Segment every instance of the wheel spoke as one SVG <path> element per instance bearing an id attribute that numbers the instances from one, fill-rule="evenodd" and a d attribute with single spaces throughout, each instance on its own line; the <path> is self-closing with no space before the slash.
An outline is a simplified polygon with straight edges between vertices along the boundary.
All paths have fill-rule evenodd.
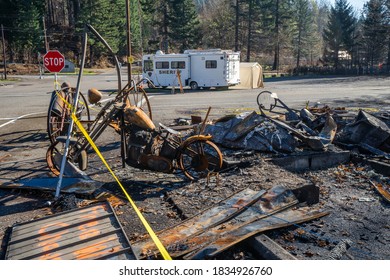
<path id="1" fill-rule="evenodd" d="M 205 177 L 211 172 L 218 170 L 221 166 L 222 162 L 222 155 L 217 146 L 213 143 L 209 141 L 194 141 L 183 148 L 183 149 L 179 157 L 179 165 L 182 170 L 187 177 L 192 180 L 196 180 L 200 178 Z"/>
<path id="2" fill-rule="evenodd" d="M 142 87 L 137 87 L 137 90 L 131 90 L 128 95 L 128 98 L 127 102 L 129 102 L 129 105 L 133 105 L 143 110 L 149 117 L 152 121 L 152 113 L 150 104 L 149 100 L 145 91 Z"/>
<path id="3" fill-rule="evenodd" d="M 276 100 L 272 96 L 271 97 L 272 93 L 268 91 L 263 91 L 258 95 L 257 99 L 257 103 L 261 111 L 263 110 L 270 111 L 274 108 L 276 104 Z"/>
<path id="4" fill-rule="evenodd" d="M 54 175 L 58 176 L 60 174 L 60 170 L 63 156 L 65 151 L 65 143 L 57 141 L 51 144 L 46 153 L 46 159 L 48 167 L 52 171 Z M 81 170 L 85 170 L 88 164 L 87 153 L 84 151 L 77 152 L 77 149 L 75 145 L 70 146 L 67 154 L 67 160 L 74 164 L 78 164 L 78 166 Z M 77 158 L 75 158 L 76 153 L 79 154 Z"/>
<path id="5" fill-rule="evenodd" d="M 70 121 L 70 111 L 69 104 L 73 104 L 72 99 L 73 92 L 62 92 L 62 98 L 56 95 L 54 95 L 48 110 L 47 125 L 47 129 L 49 138 L 52 144 L 54 143 L 57 137 L 63 135 L 67 135 Z M 87 131 L 89 124 L 90 118 L 89 109 L 87 103 L 84 96 L 80 92 L 79 97 L 78 106 L 76 112 L 76 116 L 80 119 L 86 120 L 87 126 Z M 77 132 L 77 128 L 74 127 L 72 134 Z M 65 101 L 62 100 L 64 97 Z"/>

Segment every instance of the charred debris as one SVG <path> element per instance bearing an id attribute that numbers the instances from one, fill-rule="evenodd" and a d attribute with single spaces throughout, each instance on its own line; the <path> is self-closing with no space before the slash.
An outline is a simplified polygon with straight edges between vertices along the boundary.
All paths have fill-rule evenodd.
<path id="1" fill-rule="evenodd" d="M 201 132 L 212 135 L 213 141 L 223 150 L 224 164 L 214 178 L 207 177 L 197 182 L 193 182 L 175 189 L 180 183 L 171 183 L 166 190 L 156 182 L 149 192 L 155 197 L 159 195 L 170 208 L 166 216 L 175 220 L 172 224 L 162 225 L 165 220 L 158 217 L 152 222 L 158 231 L 158 235 L 172 257 L 179 259 L 214 259 L 224 255 L 229 259 L 244 259 L 257 258 L 248 253 L 254 251 L 257 257 L 273 259 L 297 259 L 300 250 L 304 258 L 310 258 L 323 253 L 325 259 L 382 258 L 372 253 L 372 257 L 348 253 L 350 246 L 363 252 L 371 239 L 387 243 L 390 236 L 371 229 L 371 234 L 377 234 L 374 239 L 367 233 L 355 233 L 342 214 L 349 216 L 348 204 L 370 202 L 373 198 L 345 193 L 337 187 L 333 195 L 327 188 L 319 188 L 322 178 L 311 178 L 312 183 L 291 189 L 278 185 L 264 189 L 260 186 L 255 189 L 241 187 L 222 190 L 218 178 L 260 163 L 251 156 L 259 153 L 261 158 L 288 170 L 302 172 L 340 166 L 333 174 L 340 184 L 348 185 L 348 175 L 363 169 L 348 164 L 365 163 L 384 176 L 359 175 L 359 182 L 366 181 L 376 193 L 387 210 L 390 203 L 390 182 L 388 178 L 390 170 L 390 113 L 385 111 L 369 112 L 364 110 L 352 111 L 345 108 L 333 108 L 318 105 L 297 110 L 291 109 L 278 99 L 274 99 L 281 102 L 280 110 L 276 111 L 277 106 L 260 106 L 260 114 L 256 111 L 227 116 L 204 123 L 200 117 L 194 115 L 191 120 L 179 119 L 171 127 L 187 137 Z M 130 222 L 132 218 L 123 196 L 104 185 L 95 187 L 88 193 L 89 197 L 99 194 L 88 202 L 78 200 L 78 205 L 70 208 L 79 208 L 98 201 L 107 201 L 117 212 L 118 222 L 130 240 L 128 251 L 132 259 L 157 259 L 161 258 L 155 245 L 147 234 Z M 338 240 L 317 237 L 318 233 L 330 226 L 326 223 L 341 223 Z M 139 207 L 146 216 L 158 216 L 160 203 L 157 197 Z M 331 200 L 333 206 L 325 207 L 320 197 Z M 297 225 L 316 220 L 308 227 Z M 240 184 L 239 180 L 233 179 L 227 183 Z M 329 219 L 332 209 L 337 213 Z M 314 249 L 306 244 L 316 244 Z M 383 224 L 384 229 L 388 228 L 389 224 Z M 8 244 L 8 254 L 12 245 Z M 385 221 L 388 214 L 384 213 Z M 23 248 L 18 248 L 23 254 Z M 269 187 L 274 183 L 268 182 Z"/>

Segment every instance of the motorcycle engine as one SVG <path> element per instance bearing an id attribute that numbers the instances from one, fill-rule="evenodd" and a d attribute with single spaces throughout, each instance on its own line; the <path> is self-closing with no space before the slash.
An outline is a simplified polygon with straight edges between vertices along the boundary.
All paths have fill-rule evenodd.
<path id="1" fill-rule="evenodd" d="M 128 144 L 126 159 L 126 163 L 131 166 L 139 168 L 145 168 L 157 171 L 164 172 L 169 172 L 173 169 L 172 161 L 162 156 L 159 156 L 160 145 L 158 137 L 154 137 L 153 133 L 134 126 L 133 126 L 129 134 L 127 146 Z"/>
<path id="2" fill-rule="evenodd" d="M 128 147 L 127 151 L 127 155 L 126 162 L 130 165 L 136 165 L 140 164 L 140 158 L 142 154 L 150 154 L 153 141 L 152 133 L 148 131 L 140 129 L 140 128 L 133 126 L 129 135 L 127 142 Z"/>

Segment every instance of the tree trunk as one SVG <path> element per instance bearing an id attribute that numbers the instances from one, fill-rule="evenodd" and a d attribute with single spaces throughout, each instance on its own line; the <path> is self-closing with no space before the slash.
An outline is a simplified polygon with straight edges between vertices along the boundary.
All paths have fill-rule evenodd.
<path id="1" fill-rule="evenodd" d="M 274 57 L 273 70 L 279 70 L 279 53 L 280 49 L 279 42 L 279 0 L 276 0 L 275 20 L 275 26 L 276 44 L 274 50 Z"/>
<path id="2" fill-rule="evenodd" d="M 163 35 L 162 48 L 166 54 L 169 50 L 168 35 L 168 13 L 166 4 L 162 4 L 164 5 L 163 10 Z"/>
<path id="3" fill-rule="evenodd" d="M 236 0 L 235 13 L 236 18 L 235 21 L 235 51 L 238 51 L 239 47 L 238 45 L 239 29 L 239 0 Z"/>
<path id="4" fill-rule="evenodd" d="M 94 55 L 93 46 L 91 43 L 89 49 L 90 49 L 89 53 L 90 57 L 89 67 L 92 68 L 94 61 Z"/>
<path id="5" fill-rule="evenodd" d="M 338 56 L 339 50 L 340 49 L 336 48 L 333 55 L 334 55 L 334 65 L 335 69 L 338 69 L 339 65 L 339 60 Z"/>
<path id="6" fill-rule="evenodd" d="M 279 56 L 280 48 L 279 43 L 278 41 L 276 47 L 275 45 L 274 54 L 274 61 L 272 70 L 276 70 L 279 71 Z"/>
<path id="7" fill-rule="evenodd" d="M 74 24 L 76 23 L 78 19 L 80 14 L 81 6 L 80 0 L 72 0 L 73 4 L 73 12 L 74 10 L 73 16 Z"/>
<path id="8" fill-rule="evenodd" d="M 302 34 L 301 30 L 299 30 L 298 35 L 298 39 L 297 58 L 296 65 L 297 71 L 300 66 L 300 62 L 301 50 L 301 32 Z"/>
<path id="9" fill-rule="evenodd" d="M 247 54 L 246 61 L 249 62 L 250 62 L 251 43 L 252 31 L 252 20 L 253 4 L 253 0 L 249 0 L 249 6 L 248 23 L 248 33 L 247 50 Z"/>

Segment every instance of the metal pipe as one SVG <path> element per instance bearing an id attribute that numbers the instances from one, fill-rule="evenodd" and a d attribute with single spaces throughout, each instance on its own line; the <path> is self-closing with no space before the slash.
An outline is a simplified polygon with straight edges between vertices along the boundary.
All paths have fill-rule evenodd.
<path id="1" fill-rule="evenodd" d="M 57 184 L 55 198 L 59 197 L 62 181 L 66 163 L 67 156 L 69 148 L 70 140 L 74 124 L 73 118 L 70 118 L 70 124 L 68 130 L 67 139 L 66 141 L 64 153 L 62 159 L 59 177 Z M 74 98 L 72 113 L 70 114 L 74 114 L 76 111 L 79 96 L 81 80 L 82 75 L 84 68 L 86 54 L 87 42 L 87 37 L 88 37 L 86 29 L 84 31 L 83 42 L 83 46 L 82 57 L 79 74 L 78 77 L 76 90 L 76 94 Z"/>
<path id="2" fill-rule="evenodd" d="M 198 135 L 203 134 L 203 132 L 205 128 L 206 124 L 211 108 L 212 107 L 209 107 L 204 120 L 203 121 L 200 129 Z"/>
<path id="3" fill-rule="evenodd" d="M 106 41 L 90 24 L 86 24 L 87 27 L 98 39 L 108 50 L 113 57 L 114 59 L 115 66 L 117 71 L 118 85 L 118 92 L 120 92 L 122 88 L 121 82 L 122 80 L 121 75 L 118 58 L 117 57 L 110 46 Z"/>

